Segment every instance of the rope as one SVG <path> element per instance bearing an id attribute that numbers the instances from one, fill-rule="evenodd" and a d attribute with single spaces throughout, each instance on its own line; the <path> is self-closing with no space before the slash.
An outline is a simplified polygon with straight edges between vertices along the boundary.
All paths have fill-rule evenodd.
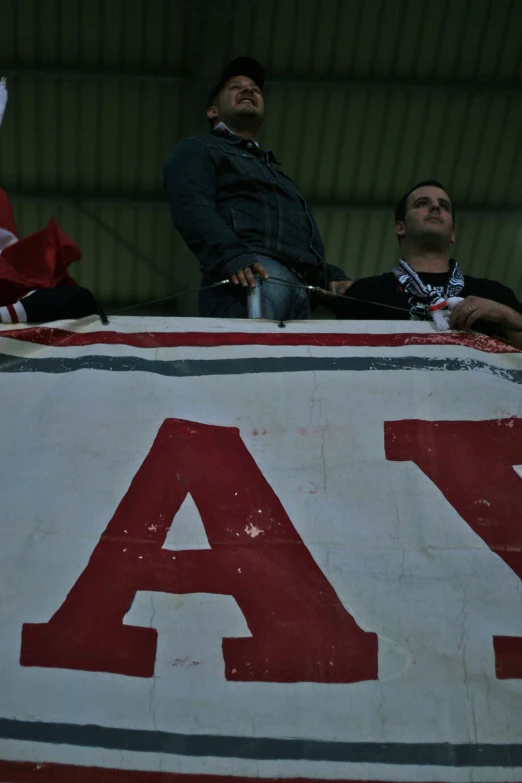
<path id="1" fill-rule="evenodd" d="M 409 314 L 408 308 L 401 307 L 364 299 L 343 294 L 339 294 L 328 291 L 318 286 L 314 286 L 302 284 L 295 284 L 274 276 L 270 276 L 269 280 L 271 284 L 284 286 L 292 288 L 305 289 L 318 294 L 326 298 L 344 299 L 379 307 L 401 311 Z M 106 316 L 111 316 L 154 304 L 168 301 L 225 285 L 230 284 L 230 280 L 226 279 L 213 284 L 181 292 L 157 299 L 151 300 L 110 312 Z"/>
<path id="2" fill-rule="evenodd" d="M 388 309 L 398 310 L 409 314 L 409 309 L 398 306 L 385 304 L 383 303 L 355 297 L 344 294 L 338 294 L 325 290 L 318 286 L 313 286 L 293 284 L 276 277 L 271 276 L 269 281 L 279 281 L 279 284 L 285 285 L 289 287 L 302 288 L 318 293 L 326 298 L 339 298 L 354 301 L 365 304 L 369 304 Z"/>
<path id="3" fill-rule="evenodd" d="M 171 295 L 157 299 L 151 300 L 113 311 L 106 315 L 110 316 L 114 315 L 138 308 L 147 306 L 158 303 L 167 301 L 181 297 L 186 296 L 203 291 L 219 287 L 230 282 L 231 281 L 226 280 L 207 286 L 200 287 Z"/>

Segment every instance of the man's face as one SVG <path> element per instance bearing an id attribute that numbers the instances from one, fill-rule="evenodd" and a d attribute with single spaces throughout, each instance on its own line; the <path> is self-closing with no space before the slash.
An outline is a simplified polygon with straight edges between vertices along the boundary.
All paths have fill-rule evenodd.
<path id="1" fill-rule="evenodd" d="M 245 76 L 236 76 L 227 81 L 217 96 L 216 104 L 208 108 L 207 116 L 211 119 L 234 126 L 234 121 L 249 120 L 257 119 L 260 125 L 264 115 L 264 100 L 260 89 L 253 80 Z"/>
<path id="2" fill-rule="evenodd" d="M 406 206 L 406 213 L 404 221 L 396 221 L 396 233 L 399 239 L 420 238 L 437 244 L 450 246 L 454 241 L 455 237 L 454 232 L 451 200 L 446 192 L 435 186 L 422 186 L 411 193 L 408 198 Z"/>

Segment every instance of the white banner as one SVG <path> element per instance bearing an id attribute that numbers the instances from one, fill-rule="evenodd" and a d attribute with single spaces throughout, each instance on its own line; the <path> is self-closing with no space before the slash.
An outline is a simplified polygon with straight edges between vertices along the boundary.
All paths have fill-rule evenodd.
<path id="1" fill-rule="evenodd" d="M 0 530 L 0 781 L 15 781 L 194 781 L 202 775 L 251 778 L 508 783 L 522 780 L 522 407 L 522 354 L 483 336 L 433 333 L 429 325 L 408 323 L 289 323 L 284 330 L 266 322 L 121 318 L 104 327 L 94 319 L 39 328 L 4 328 L 0 331 L 2 520 Z"/>

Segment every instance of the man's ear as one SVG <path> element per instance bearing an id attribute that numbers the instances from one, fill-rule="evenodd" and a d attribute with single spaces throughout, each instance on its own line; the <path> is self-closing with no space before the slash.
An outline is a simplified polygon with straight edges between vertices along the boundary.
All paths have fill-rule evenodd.
<path id="1" fill-rule="evenodd" d="M 395 224 L 395 231 L 396 235 L 400 242 L 404 237 L 405 233 L 405 226 L 404 221 L 396 221 Z"/>
<path id="2" fill-rule="evenodd" d="M 450 242 L 452 245 L 455 241 L 455 229 L 453 229 L 452 232 Z"/>
<path id="3" fill-rule="evenodd" d="M 217 119 L 218 115 L 217 107 L 214 104 L 207 109 L 207 117 L 211 120 Z"/>

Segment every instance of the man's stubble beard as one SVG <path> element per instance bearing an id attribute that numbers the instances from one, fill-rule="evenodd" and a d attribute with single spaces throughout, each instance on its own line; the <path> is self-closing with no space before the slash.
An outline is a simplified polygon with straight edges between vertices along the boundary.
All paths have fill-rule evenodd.
<path id="1" fill-rule="evenodd" d="M 451 245 L 451 238 L 440 232 L 432 232 L 424 230 L 420 230 L 411 234 L 408 238 L 408 244 L 415 247 L 415 248 L 432 252 L 448 252 Z"/>
<path id="2" fill-rule="evenodd" d="M 255 107 L 252 107 L 248 110 L 243 109 L 238 111 L 239 110 L 232 109 L 228 115 L 223 120 L 225 124 L 235 130 L 242 131 L 258 132 L 262 125 L 264 115 L 260 113 Z"/>

